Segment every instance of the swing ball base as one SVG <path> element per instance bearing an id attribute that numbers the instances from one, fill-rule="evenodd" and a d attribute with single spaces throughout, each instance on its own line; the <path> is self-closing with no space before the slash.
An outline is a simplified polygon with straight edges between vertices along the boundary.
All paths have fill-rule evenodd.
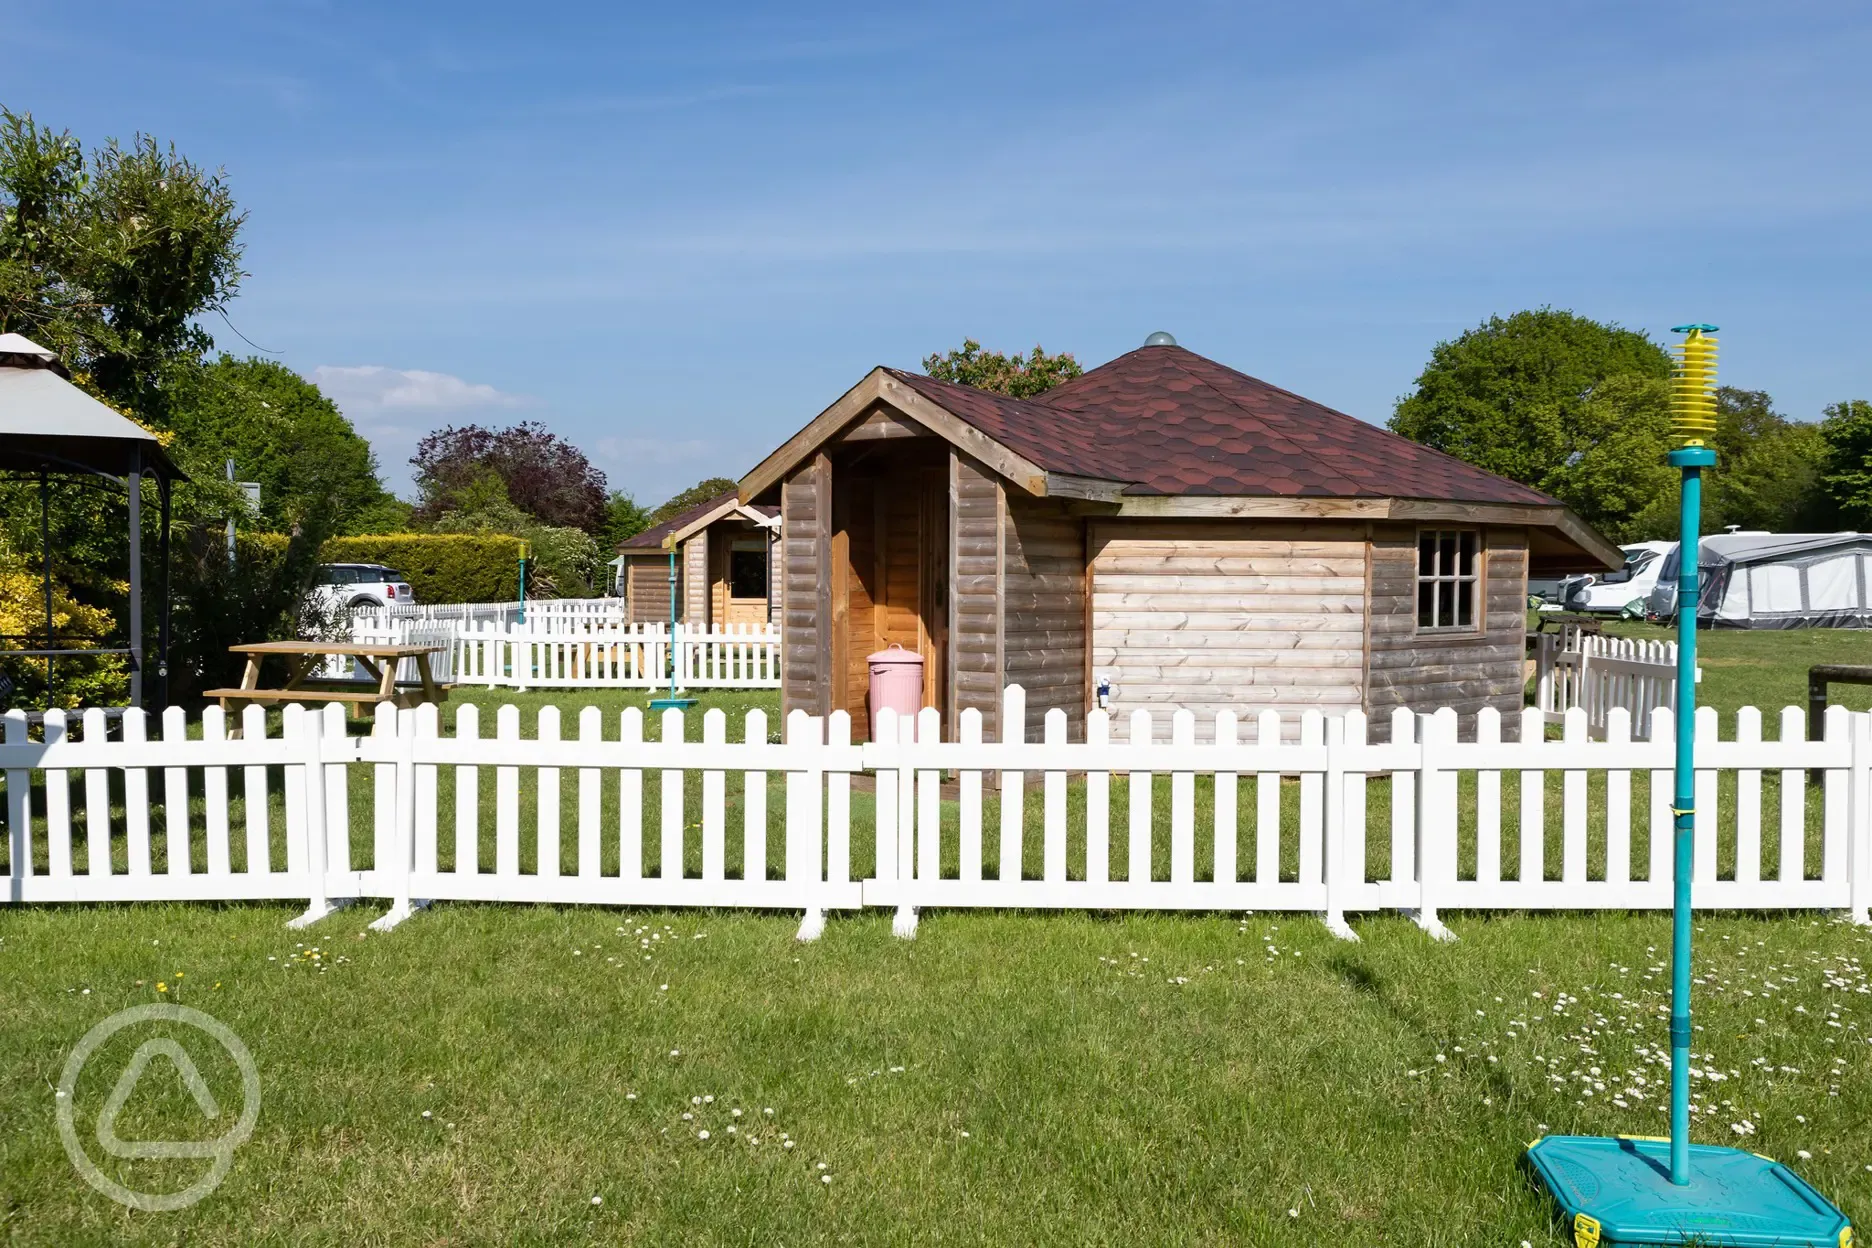
<path id="1" fill-rule="evenodd" d="M 691 698 L 663 697 L 651 699 L 648 707 L 654 711 L 671 709 L 686 710 L 696 705 L 698 700 Z"/>
<path id="2" fill-rule="evenodd" d="M 1563 1211 L 1578 1248 L 1620 1245 L 1707 1245 L 1711 1248 L 1795 1248 L 1850 1248 L 1853 1238 L 1849 1221 L 1839 1209 L 1785 1166 L 1759 1155 L 1728 1147 L 1691 1144 L 1689 1155 L 1691 1182 L 1681 1188 L 1669 1182 L 1670 1141 L 1640 1137 L 1548 1136 L 1529 1145 L 1527 1159 Z"/>

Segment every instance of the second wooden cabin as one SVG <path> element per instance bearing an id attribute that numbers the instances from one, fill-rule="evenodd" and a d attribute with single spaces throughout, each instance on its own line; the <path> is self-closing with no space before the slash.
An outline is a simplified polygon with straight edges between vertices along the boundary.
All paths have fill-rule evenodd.
<path id="1" fill-rule="evenodd" d="M 675 551 L 676 618 L 687 626 L 760 626 L 772 621 L 777 609 L 770 573 L 772 547 L 777 543 L 774 509 L 743 505 L 732 491 L 690 508 L 618 544 L 618 594 L 625 599 L 626 618 L 632 623 L 668 623 L 671 618 L 671 549 Z"/>
<path id="2" fill-rule="evenodd" d="M 1365 710 L 1380 736 L 1391 708 L 1456 708 L 1468 729 L 1484 705 L 1512 715 L 1522 704 L 1526 585 L 1529 574 L 1619 568 L 1624 555 L 1555 499 L 1218 364 L 1154 334 L 1151 343 L 1028 401 L 885 368 L 875 369 L 741 480 L 741 503 L 779 508 L 782 552 L 777 570 L 785 710 L 850 711 L 857 734 L 868 726 L 866 656 L 895 642 L 924 656 L 924 704 L 941 709 L 949 736 L 961 709 L 979 707 L 992 740 L 1004 684 L 1026 688 L 1029 739 L 1037 739 L 1047 709 L 1064 707 L 1074 737 L 1105 683 L 1115 738 L 1124 739 L 1132 709 L 1196 711 L 1199 734 L 1211 732 L 1214 711 Z"/>

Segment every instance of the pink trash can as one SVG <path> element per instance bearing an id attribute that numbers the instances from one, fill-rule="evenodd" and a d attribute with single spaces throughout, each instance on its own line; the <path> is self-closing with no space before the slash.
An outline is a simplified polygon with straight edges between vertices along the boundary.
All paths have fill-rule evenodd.
<path id="1" fill-rule="evenodd" d="M 879 713 L 887 708 L 914 719 L 921 707 L 923 682 L 923 658 L 919 653 L 906 650 L 899 644 L 893 643 L 887 649 L 868 655 L 869 674 L 870 737 L 877 741 Z"/>

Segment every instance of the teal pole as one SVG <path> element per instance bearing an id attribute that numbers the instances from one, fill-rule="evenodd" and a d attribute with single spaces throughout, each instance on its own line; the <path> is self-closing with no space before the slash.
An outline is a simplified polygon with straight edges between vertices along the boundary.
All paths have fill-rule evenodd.
<path id="1" fill-rule="evenodd" d="M 524 554 L 517 559 L 517 619 L 520 624 L 525 624 L 525 592 L 526 558 Z"/>
<path id="2" fill-rule="evenodd" d="M 668 647 L 670 682 L 670 700 L 675 702 L 677 694 L 677 645 L 678 599 L 677 558 L 676 547 L 672 544 L 669 548 L 669 571 L 668 575 L 670 610 L 670 628 L 668 638 Z"/>
<path id="3" fill-rule="evenodd" d="M 1689 446 L 1670 453 L 1668 463 L 1681 469 L 1679 573 L 1677 601 L 1678 658 L 1675 733 L 1672 983 L 1670 1026 L 1671 1057 L 1671 1182 L 1678 1186 L 1689 1185 L 1689 1074 L 1691 958 L 1691 889 L 1694 865 L 1695 788 L 1696 622 L 1699 588 L 1701 470 L 1716 463 L 1715 452 L 1705 446 Z"/>

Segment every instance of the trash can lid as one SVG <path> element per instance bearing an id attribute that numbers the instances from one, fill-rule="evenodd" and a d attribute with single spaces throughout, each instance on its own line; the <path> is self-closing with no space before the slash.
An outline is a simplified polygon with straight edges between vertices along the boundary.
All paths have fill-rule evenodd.
<path id="1" fill-rule="evenodd" d="M 891 643 L 886 649 L 870 654 L 867 658 L 867 663 L 886 665 L 921 665 L 924 660 L 918 652 L 906 650 L 900 643 Z"/>

